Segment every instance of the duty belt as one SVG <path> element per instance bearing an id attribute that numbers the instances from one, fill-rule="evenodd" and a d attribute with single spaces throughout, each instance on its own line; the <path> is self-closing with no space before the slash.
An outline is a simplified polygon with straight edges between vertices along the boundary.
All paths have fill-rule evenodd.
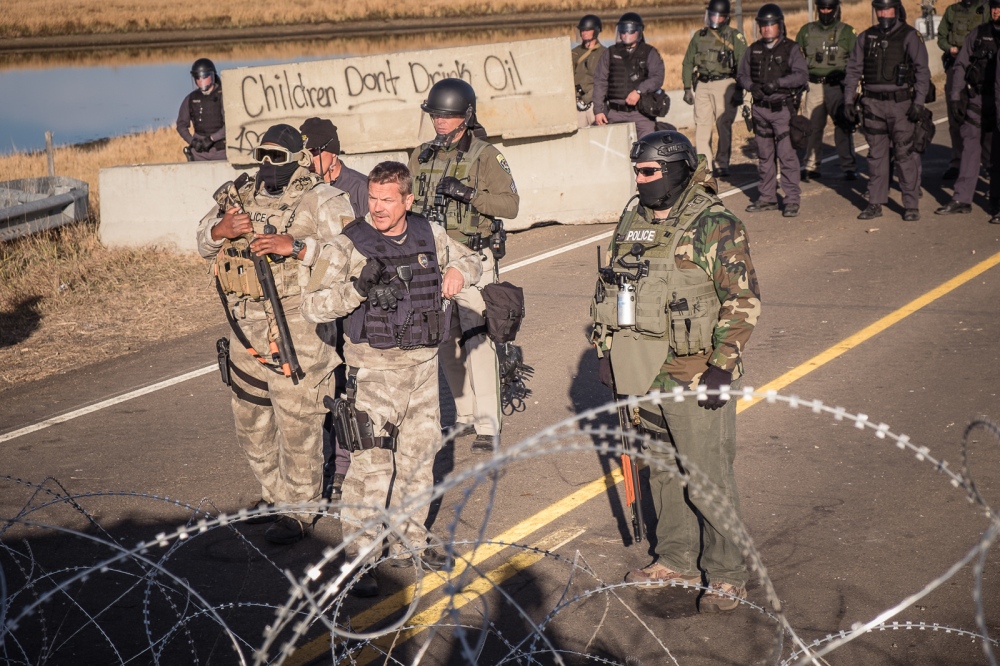
<path id="1" fill-rule="evenodd" d="M 808 77 L 809 83 L 820 84 L 825 83 L 828 77 L 829 76 L 823 75 L 825 76 L 814 75 L 810 74 Z"/>
<path id="2" fill-rule="evenodd" d="M 788 102 L 784 99 L 777 101 L 769 101 L 765 100 L 755 101 L 754 105 L 773 111 L 779 111 L 786 107 L 787 103 Z"/>
<path id="3" fill-rule="evenodd" d="M 615 111 L 624 112 L 628 112 L 633 111 L 637 108 L 633 105 L 631 105 L 614 102 L 609 101 L 607 104 L 608 108 Z"/>
<path id="4" fill-rule="evenodd" d="M 911 100 L 911 92 L 907 89 L 900 89 L 902 90 L 880 92 L 863 90 L 863 96 L 873 100 L 884 101 L 902 102 Z"/>
<path id="5" fill-rule="evenodd" d="M 705 83 L 718 80 L 729 79 L 733 78 L 732 76 L 724 74 L 718 75 L 699 74 L 697 78 L 698 78 L 699 82 Z"/>

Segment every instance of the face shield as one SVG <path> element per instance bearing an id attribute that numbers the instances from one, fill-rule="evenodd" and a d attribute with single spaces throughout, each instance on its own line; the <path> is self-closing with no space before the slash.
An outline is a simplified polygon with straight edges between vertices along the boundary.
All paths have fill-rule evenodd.
<path id="1" fill-rule="evenodd" d="M 206 93 L 210 91 L 215 86 L 215 77 L 213 72 L 208 70 L 203 70 L 201 71 L 197 71 L 193 76 L 195 84 L 201 92 Z"/>
<path id="2" fill-rule="evenodd" d="M 706 11 L 705 18 L 705 26 L 713 30 L 717 30 L 724 26 L 729 20 L 729 15 L 716 12 Z"/>
<path id="3" fill-rule="evenodd" d="M 896 24 L 899 18 L 899 6 L 885 8 L 873 8 L 872 13 L 872 26 L 878 26 L 884 32 L 891 30 Z"/>
<path id="4" fill-rule="evenodd" d="M 626 46 L 630 46 L 639 42 L 642 38 L 642 28 L 639 23 L 631 21 L 625 21 L 617 24 L 616 33 L 616 42 L 625 44 Z"/>
<path id="5" fill-rule="evenodd" d="M 755 41 L 759 40 L 763 40 L 767 43 L 772 43 L 780 37 L 784 35 L 784 26 L 782 21 L 778 20 L 755 20 L 754 25 L 754 32 L 753 36 Z M 777 30 L 772 29 L 768 31 L 768 36 L 764 36 L 764 29 L 770 26 L 777 26 Z"/>

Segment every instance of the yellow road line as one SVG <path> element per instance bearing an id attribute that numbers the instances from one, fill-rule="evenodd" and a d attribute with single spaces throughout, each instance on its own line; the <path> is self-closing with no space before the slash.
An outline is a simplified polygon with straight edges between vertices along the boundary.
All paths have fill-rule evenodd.
<path id="1" fill-rule="evenodd" d="M 1000 263 L 999 252 L 910 302 L 761 387 L 757 391 L 780 390 L 871 338 Z M 496 537 L 495 541 L 516 542 L 567 514 L 589 500 L 601 494 L 623 480 L 620 470 L 615 470 L 591 482 Z M 412 602 L 415 585 L 411 585 L 354 617 L 352 626 L 363 629 L 395 613 Z M 330 650 L 329 633 L 300 647 L 285 663 L 289 666 L 301 666 Z M 467 559 L 477 564 L 503 550 L 506 546 L 490 545 L 478 548 L 456 561 L 456 575 L 467 566 L 461 559 Z M 423 581 L 423 593 L 427 594 L 445 583 L 445 579 L 437 574 L 427 574 Z M 759 397 L 749 401 L 739 401 L 736 408 L 739 413 L 759 402 Z"/>

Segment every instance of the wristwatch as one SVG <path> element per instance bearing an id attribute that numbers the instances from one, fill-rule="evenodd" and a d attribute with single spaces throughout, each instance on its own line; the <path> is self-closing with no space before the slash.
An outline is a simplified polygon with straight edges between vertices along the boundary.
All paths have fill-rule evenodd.
<path id="1" fill-rule="evenodd" d="M 292 252 L 291 256 L 296 259 L 300 253 L 305 249 L 306 245 L 304 240 L 298 239 L 294 239 L 292 245 Z"/>

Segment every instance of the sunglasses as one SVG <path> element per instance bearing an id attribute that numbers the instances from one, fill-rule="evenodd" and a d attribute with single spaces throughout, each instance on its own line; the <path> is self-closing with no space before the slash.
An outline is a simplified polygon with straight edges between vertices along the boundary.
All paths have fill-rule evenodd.
<path id="1" fill-rule="evenodd" d="M 633 165 L 633 169 L 636 175 L 641 175 L 645 177 L 651 177 L 658 173 L 662 173 L 667 171 L 666 167 L 657 168 L 655 167 L 638 167 Z"/>
<path id="2" fill-rule="evenodd" d="M 279 146 L 259 146 L 253 149 L 252 157 L 255 162 L 263 164 L 265 161 L 275 165 L 282 165 L 287 164 L 293 161 L 293 155 L 291 151 Z"/>
<path id="3" fill-rule="evenodd" d="M 329 145 L 334 139 L 330 139 L 330 140 L 323 144 L 322 146 L 310 148 L 308 149 L 313 157 L 317 157 L 325 150 L 326 150 Z"/>

